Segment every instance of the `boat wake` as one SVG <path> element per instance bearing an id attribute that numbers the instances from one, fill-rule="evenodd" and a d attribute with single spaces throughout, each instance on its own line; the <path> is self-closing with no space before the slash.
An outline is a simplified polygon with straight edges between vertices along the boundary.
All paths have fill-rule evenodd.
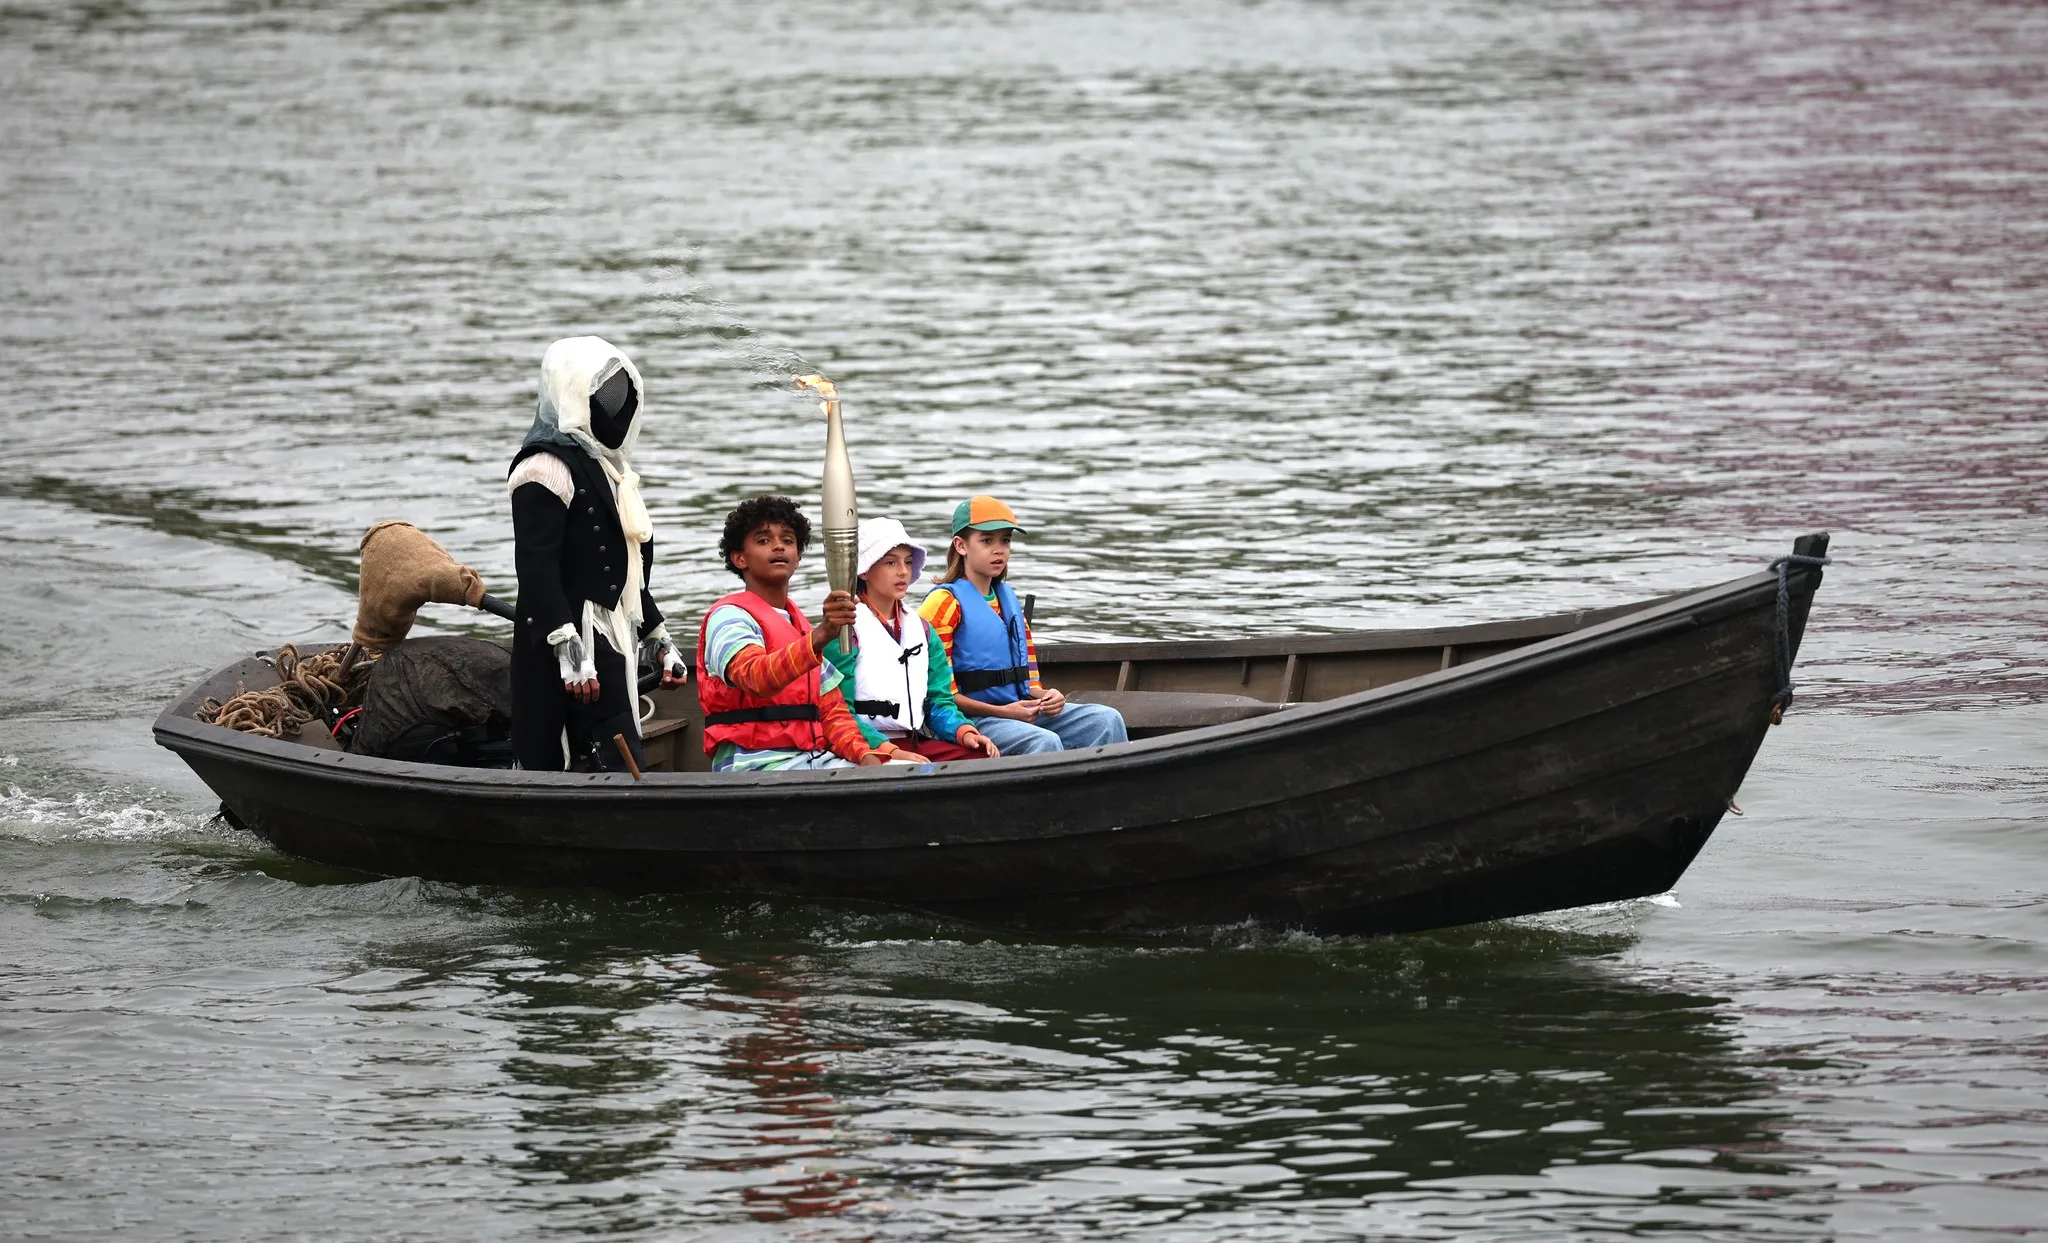
<path id="1" fill-rule="evenodd" d="M 163 810 L 133 790 L 114 789 L 49 796 L 34 793 L 10 782 L 0 794 L 0 837 L 39 842 L 84 841 L 158 842 L 167 841 L 218 841 L 242 835 L 208 815 Z M 18 768 L 17 756 L 0 757 L 0 768 Z"/>

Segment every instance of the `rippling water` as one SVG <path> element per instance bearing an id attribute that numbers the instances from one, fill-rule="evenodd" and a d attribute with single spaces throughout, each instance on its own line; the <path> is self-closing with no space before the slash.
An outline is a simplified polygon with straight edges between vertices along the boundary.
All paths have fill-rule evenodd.
<path id="1" fill-rule="evenodd" d="M 2048 188 L 2048 9 L 2000 3 L 909 4 L 44 4 L 0 3 L 0 322 L 17 444 L 0 498 L 0 1232 L 51 1237 L 788 1237 L 1495 1238 L 1632 1232 L 1806 1239 L 2039 1230 L 2048 1212 Z M 1057 637 L 1214 635 L 1462 621 L 1614 602 L 1747 571 L 1811 528 L 1836 535 L 1792 717 L 1769 741 L 1731 818 L 1673 897 L 1382 942 L 1323 941 L 1239 928 L 1156 943 L 1035 943 L 883 912 L 450 888 L 334 873 L 216 826 L 205 790 L 147 736 L 156 707 L 199 674 L 257 646 L 340 637 L 352 612 L 354 540 L 375 519 L 407 516 L 509 588 L 504 463 L 526 424 L 545 343 L 598 331 L 633 352 L 651 387 L 641 466 L 658 523 L 657 593 L 683 610 L 723 589 L 716 524 L 742 491 L 813 488 L 823 427 L 771 383 L 801 362 L 843 383 L 865 504 L 934 539 L 959 494 L 997 487 L 1033 527 L 1020 569 Z"/>

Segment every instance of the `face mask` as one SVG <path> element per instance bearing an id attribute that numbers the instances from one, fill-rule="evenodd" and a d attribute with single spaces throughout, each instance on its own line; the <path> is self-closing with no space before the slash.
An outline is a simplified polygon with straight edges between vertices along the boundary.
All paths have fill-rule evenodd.
<path id="1" fill-rule="evenodd" d="M 607 448 L 616 449 L 623 443 L 637 409 L 637 394 L 627 373 L 622 369 L 615 373 L 590 396 L 591 432 L 594 438 Z"/>

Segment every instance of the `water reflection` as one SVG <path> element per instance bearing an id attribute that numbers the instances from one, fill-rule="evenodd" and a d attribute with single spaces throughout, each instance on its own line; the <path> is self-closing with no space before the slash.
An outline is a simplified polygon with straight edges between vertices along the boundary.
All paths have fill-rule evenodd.
<path id="1" fill-rule="evenodd" d="M 517 1103 L 508 1174 L 548 1204 L 578 1212 L 580 1225 L 844 1217 L 858 1223 L 946 1222 L 1004 1233 L 1052 1207 L 1079 1223 L 1128 1223 L 1193 1212 L 1259 1212 L 1284 1202 L 1342 1216 L 1383 1202 L 1541 1194 L 1576 1212 L 1602 1212 L 1594 1184 L 1650 1195 L 1673 1167 L 1756 1190 L 1796 1190 L 1799 1183 L 1776 1161 L 1768 1072 L 1744 1059 L 1716 999 L 1635 979 L 1622 963 L 1631 938 L 1513 925 L 1370 942 L 1248 939 L 1224 945 L 1033 943 L 986 939 L 902 916 L 855 916 L 802 907 L 593 898 L 519 905 L 515 941 L 468 961 L 420 944 L 385 957 L 464 1000 L 463 1011 L 502 1025 L 495 1073 L 473 1090 Z"/>
<path id="2" fill-rule="evenodd" d="M 785 962 L 770 960 L 759 962 L 732 961 L 722 972 L 728 990 L 706 1004 L 749 1015 L 755 1025 L 728 1041 L 727 1073 L 752 1091 L 757 1119 L 751 1128 L 759 1153 L 709 1162 L 713 1167 L 738 1171 L 771 1170 L 785 1173 L 772 1182 L 747 1184 L 741 1195 L 753 1218 L 766 1220 L 837 1215 L 853 1204 L 858 1181 L 852 1174 L 818 1164 L 845 1152 L 835 1141 L 839 1109 L 823 1081 L 832 1055 L 859 1051 L 859 1043 L 822 1043 L 806 1024 L 807 997 L 789 987 Z M 800 1172 L 786 1173 L 793 1163 Z"/>
<path id="3" fill-rule="evenodd" d="M 657 1164 L 667 1149 L 667 1126 L 661 1110 L 645 1110 L 635 1103 L 636 1094 L 658 1083 L 667 1068 L 645 1035 L 620 1026 L 618 1016 L 659 999 L 661 988 L 618 978 L 599 962 L 514 960 L 500 965 L 495 973 L 504 991 L 497 1005 L 519 1016 L 516 1050 L 502 1061 L 503 1078 L 520 1100 L 523 1161 L 515 1165 L 524 1178 L 553 1180 L 569 1184 L 601 1184 L 632 1176 Z"/>

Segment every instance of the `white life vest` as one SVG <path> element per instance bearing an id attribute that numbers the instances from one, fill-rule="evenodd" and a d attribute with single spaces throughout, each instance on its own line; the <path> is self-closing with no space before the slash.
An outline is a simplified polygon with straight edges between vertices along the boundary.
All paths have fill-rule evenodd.
<path id="1" fill-rule="evenodd" d="M 856 714 L 876 729 L 917 734 L 925 727 L 925 701 L 929 678 L 928 647 L 929 636 L 924 620 L 905 602 L 898 605 L 905 640 L 900 643 L 863 600 L 858 607 L 855 625 L 858 645 L 854 693 L 850 698 Z"/>

